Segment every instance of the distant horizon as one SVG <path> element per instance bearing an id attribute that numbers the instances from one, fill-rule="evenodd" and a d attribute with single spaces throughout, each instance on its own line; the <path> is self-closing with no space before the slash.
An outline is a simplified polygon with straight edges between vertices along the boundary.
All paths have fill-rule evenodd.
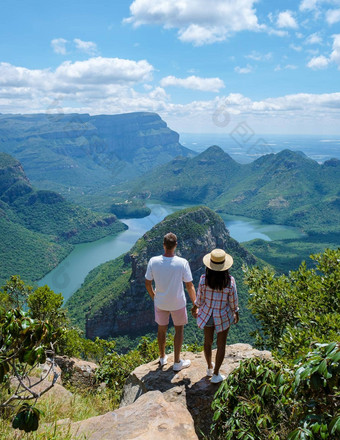
<path id="1" fill-rule="evenodd" d="M 74 114 L 83 115 L 89 115 L 90 117 L 99 116 L 116 116 L 125 114 L 136 113 L 150 113 L 157 114 L 167 125 L 170 129 L 176 132 L 180 135 L 225 136 L 230 134 L 227 129 L 226 132 L 223 132 L 224 127 L 222 125 L 219 131 L 208 131 L 204 132 L 198 131 L 185 131 L 179 130 L 173 127 L 161 114 L 156 111 L 138 110 L 130 111 L 116 113 L 104 113 L 72 112 L 48 112 L 44 111 L 38 112 L 18 112 L 4 113 L 0 112 L 0 116 L 22 116 L 47 115 L 51 118 L 51 115 L 61 115 L 65 116 Z M 330 137 L 339 136 L 340 138 L 340 131 L 335 133 L 327 133 L 321 132 L 315 133 L 279 132 L 267 132 L 263 131 L 257 133 L 257 136 L 314 136 L 312 137 L 332 136 Z M 234 124 L 233 128 L 239 125 L 246 123 L 246 121 L 242 121 L 237 124 L 237 120 Z M 225 127 L 229 126 L 229 122 Z"/>
<path id="2" fill-rule="evenodd" d="M 264 135 L 269 136 L 307 136 L 316 137 L 339 136 L 338 142 L 339 141 L 340 143 L 340 132 L 338 133 L 329 134 L 321 133 L 311 133 L 313 134 L 305 133 L 283 133 L 285 132 L 277 133 L 263 132 L 257 134 L 260 136 Z M 210 136 L 208 135 L 215 136 L 223 136 L 228 135 L 228 133 L 206 132 L 181 132 L 178 134 L 187 135 L 197 135 Z M 324 140 L 327 141 L 329 140 Z"/>

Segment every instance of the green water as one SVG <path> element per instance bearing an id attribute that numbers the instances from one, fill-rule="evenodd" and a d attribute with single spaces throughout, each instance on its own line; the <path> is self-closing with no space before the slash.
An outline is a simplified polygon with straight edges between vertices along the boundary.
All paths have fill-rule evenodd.
<path id="1" fill-rule="evenodd" d="M 46 284 L 57 293 L 61 292 L 66 300 L 80 287 L 88 273 L 97 266 L 105 262 L 113 259 L 128 251 L 143 234 L 149 230 L 156 224 L 164 219 L 168 215 L 180 209 L 187 207 L 187 205 L 150 204 L 151 214 L 147 217 L 139 219 L 134 219 L 122 220 L 128 225 L 129 229 L 113 237 L 109 237 L 93 242 L 76 245 L 73 251 L 54 269 L 38 282 L 39 286 Z M 248 241 L 257 238 L 261 238 L 265 240 L 270 240 L 292 238 L 299 238 L 302 234 L 295 228 L 277 225 L 267 225 L 253 219 L 243 217 L 222 215 L 223 218 L 230 232 L 231 236 L 240 242 Z"/>

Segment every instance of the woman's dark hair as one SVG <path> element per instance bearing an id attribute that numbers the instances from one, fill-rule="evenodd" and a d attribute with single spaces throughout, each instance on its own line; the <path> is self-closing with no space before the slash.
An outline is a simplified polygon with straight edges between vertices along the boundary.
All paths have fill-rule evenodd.
<path id="1" fill-rule="evenodd" d="M 230 287 L 231 281 L 230 277 L 229 270 L 221 271 L 214 271 L 206 267 L 206 283 L 211 289 L 216 290 L 222 290 L 227 287 Z"/>

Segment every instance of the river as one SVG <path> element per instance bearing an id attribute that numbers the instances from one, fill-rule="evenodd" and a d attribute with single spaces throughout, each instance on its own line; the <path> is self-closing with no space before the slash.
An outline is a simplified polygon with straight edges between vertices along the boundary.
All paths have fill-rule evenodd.
<path id="1" fill-rule="evenodd" d="M 46 284 L 56 293 L 61 292 L 66 300 L 80 287 L 88 273 L 97 266 L 105 262 L 113 259 L 128 251 L 143 234 L 149 230 L 156 224 L 164 219 L 164 217 L 180 209 L 187 207 L 183 205 L 149 204 L 152 213 L 146 218 L 121 220 L 128 225 L 129 229 L 113 237 L 111 236 L 89 243 L 77 244 L 74 249 L 59 265 L 38 282 L 39 287 Z M 295 228 L 286 226 L 265 224 L 253 219 L 238 216 L 222 215 L 225 223 L 230 232 L 231 236 L 240 242 L 248 241 L 257 238 L 268 240 L 295 238 L 301 237 L 302 234 Z"/>

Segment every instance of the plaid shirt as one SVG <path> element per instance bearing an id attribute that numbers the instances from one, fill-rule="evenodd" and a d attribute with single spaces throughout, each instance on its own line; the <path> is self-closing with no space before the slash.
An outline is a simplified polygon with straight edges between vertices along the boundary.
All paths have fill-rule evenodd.
<path id="1" fill-rule="evenodd" d="M 223 291 L 213 290 L 205 284 L 205 275 L 201 275 L 195 303 L 199 309 L 198 312 L 197 323 L 200 328 L 204 328 L 211 315 L 213 316 L 216 332 L 220 332 L 225 330 L 230 327 L 230 325 L 234 323 L 234 314 L 238 309 L 238 298 L 235 280 L 231 275 L 231 283 L 230 287 L 226 287 Z"/>

